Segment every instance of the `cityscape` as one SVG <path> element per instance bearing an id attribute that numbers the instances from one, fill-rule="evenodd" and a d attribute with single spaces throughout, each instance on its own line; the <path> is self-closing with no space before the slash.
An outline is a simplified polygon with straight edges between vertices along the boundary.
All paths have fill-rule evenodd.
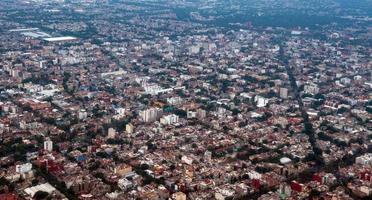
<path id="1" fill-rule="evenodd" d="M 372 199 L 372 0 L 0 0 L 0 200 L 256 200 L 333 200 Z"/>

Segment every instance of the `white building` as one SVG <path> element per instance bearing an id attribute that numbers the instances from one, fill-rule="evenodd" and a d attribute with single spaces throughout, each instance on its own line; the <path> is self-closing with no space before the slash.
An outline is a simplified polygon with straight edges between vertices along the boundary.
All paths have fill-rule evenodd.
<path id="1" fill-rule="evenodd" d="M 16 165 L 16 172 L 21 174 L 29 172 L 32 170 L 32 164 L 30 163 L 25 163 L 27 164 Z"/>
<path id="2" fill-rule="evenodd" d="M 162 109 L 158 108 L 151 108 L 140 112 L 139 115 L 142 121 L 147 122 L 152 122 L 156 121 L 161 117 L 163 112 Z"/>
<path id="3" fill-rule="evenodd" d="M 108 136 L 107 137 L 112 139 L 116 137 L 116 130 L 113 128 L 109 128 L 108 131 Z"/>
<path id="4" fill-rule="evenodd" d="M 199 119 L 204 119 L 206 116 L 206 111 L 202 109 L 198 109 L 195 111 L 188 110 L 187 113 L 187 118 L 190 119 L 198 118 Z"/>
<path id="5" fill-rule="evenodd" d="M 350 85 L 351 81 L 351 79 L 346 77 L 342 78 L 341 77 L 340 82 L 345 85 Z"/>
<path id="6" fill-rule="evenodd" d="M 39 61 L 39 68 L 42 69 L 44 68 L 44 63 L 47 61 Z"/>
<path id="7" fill-rule="evenodd" d="M 121 115 L 123 115 L 124 116 L 126 111 L 125 108 L 119 108 L 115 109 L 116 114 Z"/>
<path id="8" fill-rule="evenodd" d="M 264 107 L 269 103 L 269 99 L 259 96 L 255 96 L 255 100 L 257 107 Z"/>
<path id="9" fill-rule="evenodd" d="M 280 97 L 284 99 L 287 99 L 288 97 L 288 89 L 286 88 L 280 88 L 280 92 L 278 93 L 280 93 Z"/>
<path id="10" fill-rule="evenodd" d="M 248 175 L 250 179 L 256 179 L 260 180 L 262 177 L 263 176 L 259 173 L 255 171 L 252 171 L 248 172 Z"/>
<path id="11" fill-rule="evenodd" d="M 367 153 L 369 154 L 365 154 L 356 158 L 356 164 L 367 165 L 368 165 L 372 166 L 372 153 Z"/>
<path id="12" fill-rule="evenodd" d="M 87 118 L 88 115 L 85 109 L 81 109 L 78 114 L 78 116 L 79 120 L 83 120 Z"/>
<path id="13" fill-rule="evenodd" d="M 197 112 L 196 115 L 197 118 L 200 119 L 204 119 L 206 116 L 206 111 L 202 109 L 199 109 L 195 112 Z"/>
<path id="14" fill-rule="evenodd" d="M 53 143 L 49 138 L 45 141 L 44 142 L 44 150 L 50 152 L 53 150 Z"/>
<path id="15" fill-rule="evenodd" d="M 193 159 L 189 157 L 184 155 L 184 156 L 181 157 L 181 160 L 182 162 L 187 164 L 190 165 L 193 163 Z"/>
<path id="16" fill-rule="evenodd" d="M 219 188 L 215 193 L 214 197 L 215 197 L 216 200 L 225 200 L 234 196 L 235 192 L 235 191 L 225 188 L 227 189 L 221 189 Z"/>
<path id="17" fill-rule="evenodd" d="M 105 73 L 101 73 L 101 77 L 103 78 L 110 77 L 119 77 L 125 75 L 127 72 L 120 68 L 118 71 L 109 72 Z"/>
<path id="18" fill-rule="evenodd" d="M 36 186 L 27 188 L 24 190 L 26 194 L 27 194 L 32 197 L 34 196 L 36 192 L 41 191 L 48 192 L 46 193 L 50 194 L 56 190 L 55 188 L 48 183 L 44 183 L 46 184 L 41 184 Z"/>
<path id="19" fill-rule="evenodd" d="M 204 154 L 204 160 L 208 162 L 211 162 L 212 158 L 212 152 L 210 151 L 206 151 Z"/>
<path id="20" fill-rule="evenodd" d="M 125 178 L 121 178 L 123 179 L 119 179 L 118 182 L 118 186 L 121 190 L 126 191 L 131 188 L 133 187 L 133 183 L 127 179 Z"/>
<path id="21" fill-rule="evenodd" d="M 198 54 L 200 51 L 200 46 L 198 45 L 194 45 L 196 46 L 191 46 L 189 49 L 189 54 Z"/>
<path id="22" fill-rule="evenodd" d="M 126 125 L 126 131 L 128 134 L 132 134 L 134 131 L 134 126 L 130 123 Z"/>
<path id="23" fill-rule="evenodd" d="M 178 105 L 183 103 L 183 102 L 182 98 L 178 97 L 173 97 L 171 98 L 167 98 L 167 103 L 171 105 Z"/>
<path id="24" fill-rule="evenodd" d="M 168 115 L 161 118 L 160 121 L 163 125 L 168 125 L 175 124 L 179 122 L 179 116 L 178 116 L 174 114 L 170 114 L 172 115 Z"/>
<path id="25" fill-rule="evenodd" d="M 362 186 L 358 189 L 366 195 L 366 196 L 370 196 L 372 193 L 372 189 L 370 187 L 366 186 Z"/>
<path id="26" fill-rule="evenodd" d="M 195 111 L 187 111 L 187 118 L 189 119 L 196 118 L 197 114 L 197 112 Z"/>
<path id="27" fill-rule="evenodd" d="M 144 86 L 145 94 L 158 95 L 156 94 L 162 93 L 160 92 L 164 89 L 162 88 L 158 85 L 157 84 L 153 84 L 151 85 Z"/>

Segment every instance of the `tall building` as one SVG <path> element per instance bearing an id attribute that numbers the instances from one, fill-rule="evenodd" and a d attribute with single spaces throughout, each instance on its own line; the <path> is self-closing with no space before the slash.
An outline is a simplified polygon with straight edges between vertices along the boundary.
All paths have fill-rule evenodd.
<path id="1" fill-rule="evenodd" d="M 292 191 L 291 187 L 287 184 L 283 184 L 283 182 L 279 187 L 279 192 L 280 194 L 285 196 L 286 197 L 290 196 L 292 192 Z"/>
<path id="2" fill-rule="evenodd" d="M 128 134 L 132 134 L 134 131 L 134 126 L 130 123 L 126 125 L 126 131 Z"/>
<path id="3" fill-rule="evenodd" d="M 199 119 L 204 119 L 206 116 L 206 111 L 202 109 L 198 109 L 196 112 L 196 117 Z"/>
<path id="4" fill-rule="evenodd" d="M 162 109 L 158 108 L 151 108 L 140 112 L 140 116 L 142 121 L 147 122 L 153 122 L 157 120 L 161 117 L 163 112 Z"/>
<path id="5" fill-rule="evenodd" d="M 286 88 L 280 88 L 280 92 L 278 93 L 280 93 L 280 97 L 284 99 L 287 99 L 288 97 L 288 89 Z"/>
<path id="6" fill-rule="evenodd" d="M 44 63 L 47 61 L 39 61 L 39 68 L 42 69 L 44 68 Z"/>
<path id="7" fill-rule="evenodd" d="M 107 137 L 112 139 L 116 137 L 116 130 L 113 128 L 109 128 L 108 131 L 108 136 Z"/>
<path id="8" fill-rule="evenodd" d="M 211 162 L 212 160 L 212 152 L 210 151 L 206 151 L 204 154 L 204 160 L 207 162 Z"/>
<path id="9" fill-rule="evenodd" d="M 257 107 L 264 107 L 269 103 L 269 99 L 265 98 L 261 96 L 255 96 L 255 101 L 257 105 Z"/>
<path id="10" fill-rule="evenodd" d="M 85 109 L 81 109 L 78 114 L 78 116 L 79 120 L 83 120 L 87 118 L 87 113 Z"/>
<path id="11" fill-rule="evenodd" d="M 50 152 L 53 150 L 53 143 L 48 137 L 46 141 L 44 141 L 44 150 Z"/>

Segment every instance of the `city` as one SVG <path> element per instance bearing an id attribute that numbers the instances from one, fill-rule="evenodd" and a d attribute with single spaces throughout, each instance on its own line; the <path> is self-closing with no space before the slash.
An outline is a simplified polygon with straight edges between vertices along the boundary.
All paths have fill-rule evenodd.
<path id="1" fill-rule="evenodd" d="M 19 0 L 1 0 L 0 8 L 0 200 L 54 199 L 59 200 L 235 200 L 323 199 L 328 200 L 372 199 L 372 0 L 349 1 L 345 0 L 245 0 Z"/>

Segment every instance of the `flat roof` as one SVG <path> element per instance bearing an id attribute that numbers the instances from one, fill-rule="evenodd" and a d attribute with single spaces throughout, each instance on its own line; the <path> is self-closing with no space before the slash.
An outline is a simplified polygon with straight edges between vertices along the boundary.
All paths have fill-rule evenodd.
<path id="1" fill-rule="evenodd" d="M 65 37 L 58 37 L 46 38 L 42 38 L 45 40 L 51 42 L 56 42 L 63 41 L 74 40 L 78 39 L 75 37 L 67 36 Z"/>
<path id="2" fill-rule="evenodd" d="M 43 37 L 51 37 L 50 35 L 44 32 L 43 32 L 37 31 L 39 32 L 23 32 L 20 34 L 27 36 L 36 38 Z"/>
<path id="3" fill-rule="evenodd" d="M 12 29 L 8 31 L 11 32 L 16 32 L 31 31 L 35 31 L 40 29 L 36 28 L 21 28 L 19 29 Z"/>
<path id="4" fill-rule="evenodd" d="M 49 194 L 56 190 L 55 188 L 48 183 L 44 183 L 46 184 L 42 184 L 32 187 L 26 188 L 24 191 L 29 195 L 32 197 L 34 196 L 36 192 L 41 191 L 43 191 L 49 193 Z"/>

